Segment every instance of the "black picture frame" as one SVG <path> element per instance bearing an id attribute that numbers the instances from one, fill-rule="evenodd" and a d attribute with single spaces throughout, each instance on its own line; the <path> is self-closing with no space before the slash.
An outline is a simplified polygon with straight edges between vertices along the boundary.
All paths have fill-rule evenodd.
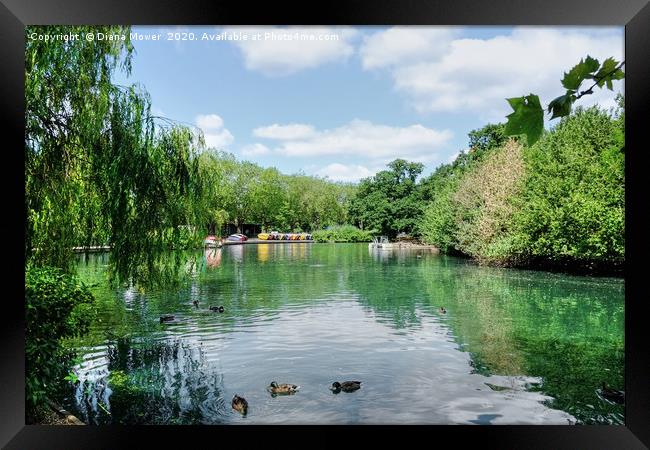
<path id="1" fill-rule="evenodd" d="M 312 2 L 285 1 L 252 3 L 217 0 L 147 0 L 136 3 L 123 0 L 100 1 L 78 0 L 0 0 L 0 63 L 1 119 L 7 130 L 2 138 L 3 156 L 11 159 L 1 180 L 5 202 L 15 203 L 5 209 L 8 216 L 0 222 L 7 266 L 2 308 L 4 319 L 0 328 L 4 369 L 0 373 L 0 444 L 9 449 L 130 448 L 136 442 L 146 442 L 150 445 L 178 447 L 200 439 L 222 439 L 224 435 L 240 439 L 243 445 L 252 444 L 254 439 L 285 444 L 290 440 L 307 445 L 303 438 L 295 438 L 294 429 L 278 438 L 278 432 L 261 426 L 239 427 L 168 427 L 158 426 L 136 427 L 117 426 L 91 427 L 25 425 L 24 386 L 24 296 L 23 243 L 24 173 L 21 149 L 24 145 L 24 25 L 57 24 L 205 25 L 209 24 L 252 25 L 607 25 L 625 26 L 626 164 L 625 388 L 626 392 L 625 426 L 435 426 L 409 427 L 385 426 L 338 427 L 306 426 L 300 428 L 318 435 L 319 443 L 339 444 L 359 432 L 368 437 L 397 437 L 402 445 L 420 438 L 434 446 L 444 436 L 456 445 L 474 442 L 488 448 L 533 448 L 576 449 L 648 448 L 650 444 L 650 388 L 650 364 L 642 306 L 646 300 L 643 288 L 642 259 L 649 247 L 645 233 L 649 228 L 644 216 L 643 179 L 643 113 L 650 101 L 647 84 L 650 79 L 650 7 L 647 0 L 629 0 L 623 3 L 601 0 L 494 0 L 487 2 L 464 0 L 425 1 L 363 0 Z"/>

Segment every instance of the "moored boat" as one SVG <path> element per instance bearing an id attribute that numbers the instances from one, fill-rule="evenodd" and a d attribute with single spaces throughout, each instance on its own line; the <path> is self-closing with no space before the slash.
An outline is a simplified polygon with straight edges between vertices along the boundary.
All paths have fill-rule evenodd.
<path id="1" fill-rule="evenodd" d="M 203 244 L 205 247 L 212 248 L 218 248 L 222 246 L 221 240 L 216 237 L 217 236 L 209 235 L 204 239 Z"/>

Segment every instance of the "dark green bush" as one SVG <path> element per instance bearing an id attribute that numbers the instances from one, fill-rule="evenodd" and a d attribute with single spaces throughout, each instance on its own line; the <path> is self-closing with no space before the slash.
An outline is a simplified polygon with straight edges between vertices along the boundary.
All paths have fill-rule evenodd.
<path id="1" fill-rule="evenodd" d="M 25 288 L 26 314 L 26 402 L 28 414 L 42 404 L 45 398 L 56 393 L 65 383 L 64 379 L 70 372 L 73 354 L 65 350 L 61 342 L 62 339 L 77 336 L 87 332 L 93 313 L 94 298 L 86 286 L 75 278 L 57 268 L 47 267 L 28 267 L 26 271 Z"/>

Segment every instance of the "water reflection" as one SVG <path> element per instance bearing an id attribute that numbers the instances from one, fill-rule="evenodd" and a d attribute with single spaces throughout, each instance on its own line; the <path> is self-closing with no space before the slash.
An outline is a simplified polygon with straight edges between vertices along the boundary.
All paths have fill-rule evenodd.
<path id="1" fill-rule="evenodd" d="M 93 424 L 115 423 L 130 424 L 219 423 L 227 411 L 226 402 L 221 394 L 223 390 L 223 378 L 216 371 L 205 364 L 205 356 L 201 346 L 191 347 L 176 340 L 164 342 L 150 341 L 135 341 L 128 337 L 107 343 L 106 349 L 100 353 L 90 351 L 78 369 L 80 381 L 73 394 L 83 421 Z"/>
<path id="2" fill-rule="evenodd" d="M 397 251 L 378 256 L 364 245 L 295 244 L 232 245 L 224 247 L 219 270 L 201 270 L 181 286 L 138 294 L 124 288 L 113 291 L 100 285 L 95 291 L 100 303 L 102 321 L 96 324 L 88 337 L 72 342 L 86 358 L 80 370 L 85 380 L 98 386 L 92 395 L 76 395 L 72 406 L 96 422 L 149 423 L 367 423 L 573 423 L 622 423 L 623 406 L 604 404 L 595 393 L 603 380 L 616 387 L 623 376 L 623 285 L 620 280 L 594 279 L 531 272 L 481 268 L 456 258 Z M 269 397 L 264 388 L 273 380 L 304 386 L 292 399 Z M 335 379 L 362 379 L 363 389 L 347 396 L 332 396 L 328 388 Z M 228 403 L 235 393 L 246 398 L 251 406 L 246 418 L 233 414 Z M 86 264 L 79 269 L 85 279 L 97 279 L 103 267 Z M 173 313 L 178 319 L 173 323 L 159 324 L 158 316 Z M 224 305 L 224 314 L 211 313 L 208 305 Z M 153 404 L 159 412 L 143 411 Z"/>
<path id="3" fill-rule="evenodd" d="M 414 259 L 420 259 L 424 257 L 438 254 L 438 250 L 431 248 L 411 248 L 407 247 L 387 248 L 381 248 L 368 246 L 368 253 L 373 260 L 380 262 L 396 261 L 399 263 L 404 263 L 408 260 Z"/>
<path id="4" fill-rule="evenodd" d="M 206 248 L 204 251 L 205 262 L 208 268 L 214 268 L 219 267 L 221 263 L 222 253 L 222 248 Z"/>
<path id="5" fill-rule="evenodd" d="M 244 254 L 244 249 L 245 245 L 243 244 L 237 244 L 233 245 L 228 245 L 224 247 L 227 249 L 229 255 L 234 261 L 239 263 L 243 262 Z"/>
<path id="6" fill-rule="evenodd" d="M 269 260 L 269 256 L 271 244 L 258 244 L 257 247 L 257 251 L 258 261 L 261 262 L 266 262 Z"/>

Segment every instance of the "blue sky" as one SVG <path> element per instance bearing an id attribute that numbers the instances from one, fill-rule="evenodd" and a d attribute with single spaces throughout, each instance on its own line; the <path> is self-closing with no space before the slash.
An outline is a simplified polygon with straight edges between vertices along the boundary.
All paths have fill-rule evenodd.
<path id="1" fill-rule="evenodd" d="M 537 93 L 544 104 L 562 93 L 561 75 L 587 54 L 602 60 L 607 57 L 623 58 L 623 28 L 541 27 L 133 27 L 131 31 L 145 35 L 161 34 L 160 41 L 133 40 L 136 51 L 131 76 L 117 75 L 118 83 L 141 83 L 151 95 L 154 114 L 199 126 L 204 131 L 207 144 L 263 166 L 274 166 L 285 173 L 303 172 L 343 181 L 355 181 L 384 168 L 386 163 L 398 157 L 425 163 L 425 175 L 467 147 L 467 133 L 488 123 L 503 121 L 510 110 L 504 98 Z M 623 90 L 623 81 L 614 83 L 614 91 L 599 91 L 580 100 L 580 104 L 613 107 L 615 93 Z M 167 40 L 168 33 L 194 33 L 195 40 Z M 288 39 L 299 35 L 304 40 Z"/>

